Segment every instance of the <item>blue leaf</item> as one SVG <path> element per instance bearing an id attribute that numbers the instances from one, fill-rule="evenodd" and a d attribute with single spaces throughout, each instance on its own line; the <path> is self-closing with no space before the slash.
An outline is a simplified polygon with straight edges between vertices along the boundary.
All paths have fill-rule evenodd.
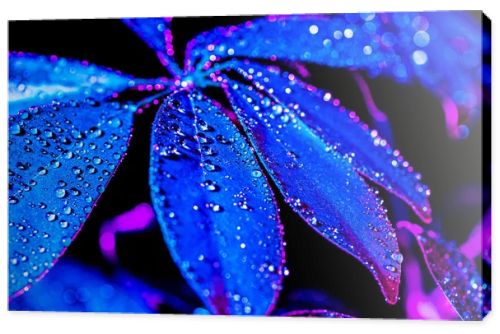
<path id="1" fill-rule="evenodd" d="M 46 273 L 75 237 L 125 154 L 131 131 L 133 114 L 130 108 L 116 103 L 101 103 L 89 98 L 84 101 L 54 102 L 49 105 L 27 109 L 9 118 L 9 295 L 27 291 L 32 284 Z"/>
<path id="2" fill-rule="evenodd" d="M 356 172 L 351 162 L 337 152 L 329 152 L 328 146 L 319 139 L 300 118 L 296 117 L 288 108 L 244 85 L 232 84 L 227 90 L 231 102 L 261 161 L 287 202 L 308 224 L 329 241 L 355 257 L 367 267 L 378 282 L 387 301 L 393 304 L 397 301 L 402 257 L 399 251 L 395 232 L 387 218 L 385 209 L 375 191 L 368 187 Z"/>
<path id="3" fill-rule="evenodd" d="M 416 79 L 442 99 L 452 99 L 455 103 L 471 112 L 474 118 L 481 107 L 481 71 L 482 39 L 480 22 L 471 16 L 471 12 L 454 12 L 374 13 L 364 14 L 271 16 L 247 22 L 241 25 L 215 29 L 198 35 L 190 44 L 191 48 L 188 64 L 190 68 L 208 68 L 209 64 L 233 57 L 257 58 L 273 60 L 310 62 L 333 67 L 365 70 L 372 76 L 384 75 L 389 76 L 400 82 L 407 82 Z"/>
<path id="4" fill-rule="evenodd" d="M 485 294 L 487 288 L 486 284 L 483 285 L 482 278 L 474 263 L 462 254 L 455 243 L 446 240 L 439 234 L 431 230 L 425 230 L 421 227 L 405 221 L 398 223 L 398 228 L 407 230 L 414 235 L 422 252 L 428 268 L 436 284 L 440 287 L 451 304 L 462 320 L 481 320 L 486 314 L 482 312 L 485 305 Z"/>
<path id="5" fill-rule="evenodd" d="M 413 171 L 413 167 L 405 160 L 399 151 L 392 148 L 385 139 L 380 137 L 376 130 L 370 130 L 367 124 L 363 123 L 355 113 L 346 109 L 329 93 L 302 82 L 291 73 L 281 72 L 279 69 L 246 62 L 238 62 L 234 64 L 238 71 L 256 87 L 266 92 L 285 105 L 297 115 L 333 150 L 338 152 L 351 160 L 355 169 L 361 174 L 395 194 L 407 202 L 424 221 L 430 222 L 432 217 L 428 197 L 430 193 L 429 188 L 420 182 L 421 176 Z"/>
<path id="6" fill-rule="evenodd" d="M 161 62 L 171 73 L 174 77 L 178 77 L 182 75 L 182 72 L 173 58 L 174 55 L 173 40 L 172 34 L 170 28 L 172 18 L 127 18 L 122 21 L 139 36 L 152 50 L 156 52 L 157 56 Z"/>
<path id="7" fill-rule="evenodd" d="M 9 55 L 9 114 L 13 115 L 20 110 L 33 106 L 37 106 L 48 103 L 55 99 L 82 99 L 89 96 L 100 99 L 110 96 L 115 92 L 122 91 L 135 84 L 135 79 L 130 76 L 124 75 L 116 71 L 82 61 L 70 60 L 54 56 L 45 56 L 12 51 Z"/>
<path id="8" fill-rule="evenodd" d="M 272 191 L 251 149 L 236 127 L 218 106 L 199 94 L 181 91 L 169 97 L 158 112 L 153 126 L 150 177 L 150 184 L 154 207 L 172 255 L 187 280 L 212 312 L 218 314 L 264 314 L 271 311 L 281 288 L 284 257 L 282 229 Z"/>
<path id="9" fill-rule="evenodd" d="M 142 284 L 128 275 L 117 275 L 109 276 L 94 268 L 72 261 L 62 260 L 45 278 L 28 292 L 13 300 L 9 304 L 9 311 L 51 311 L 74 312 L 109 312 L 132 313 L 151 313 L 155 310 L 147 302 L 147 296 L 151 296 L 157 292 Z"/>

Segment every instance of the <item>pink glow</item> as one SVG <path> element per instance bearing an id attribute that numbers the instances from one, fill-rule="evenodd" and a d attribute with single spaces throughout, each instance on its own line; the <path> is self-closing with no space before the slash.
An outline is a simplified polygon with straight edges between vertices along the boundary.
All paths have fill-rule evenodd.
<path id="1" fill-rule="evenodd" d="M 362 75 L 357 72 L 352 72 L 354 78 L 362 94 L 370 114 L 376 121 L 381 122 L 387 122 L 387 116 L 380 110 L 378 108 L 375 103 L 373 98 L 369 87 Z"/>
<path id="2" fill-rule="evenodd" d="M 162 295 L 149 291 L 147 291 L 142 293 L 142 297 L 143 299 L 146 303 L 149 308 L 154 310 L 158 309 L 160 305 L 164 302 L 164 299 Z"/>
<path id="3" fill-rule="evenodd" d="M 116 234 L 122 232 L 122 233 L 138 231 L 145 229 L 153 222 L 155 217 L 154 212 L 150 205 L 146 203 L 141 203 L 134 208 L 120 215 L 109 221 L 105 222 L 101 228 L 99 240 L 99 243 L 102 254 L 111 262 L 118 262 L 118 257 L 116 251 Z"/>
<path id="4" fill-rule="evenodd" d="M 403 266 L 403 273 L 405 278 L 405 291 L 406 297 L 405 308 L 408 318 L 413 319 L 458 319 L 458 315 L 448 300 L 441 288 L 437 287 L 433 289 L 430 293 L 426 293 L 423 286 L 421 269 L 415 257 L 405 244 L 406 243 L 402 243 L 405 256 L 405 262 Z M 483 230 L 481 222 L 472 231 L 469 237 L 460 247 L 460 251 L 471 260 L 482 254 L 482 243 L 481 238 L 489 232 Z M 417 236 L 423 232 L 423 228 L 417 225 L 407 221 L 401 221 L 397 223 L 398 230 L 405 228 Z M 490 220 L 489 214 L 483 219 L 486 221 Z"/>
<path id="5" fill-rule="evenodd" d="M 482 228 L 480 224 L 474 228 L 469 237 L 460 247 L 460 251 L 469 259 L 473 259 L 477 256 L 481 254 L 481 248 Z"/>
<path id="6" fill-rule="evenodd" d="M 472 260 L 478 256 L 488 256 L 491 249 L 491 211 L 488 211 L 485 215 L 481 222 L 479 222 L 471 232 L 468 238 L 460 247 L 461 253 L 465 255 L 468 259 Z"/>
<path id="7" fill-rule="evenodd" d="M 459 121 L 459 114 L 458 109 L 455 103 L 449 98 L 444 98 L 442 102 L 442 107 L 444 111 L 445 115 L 445 120 L 449 136 L 454 139 L 458 139 L 460 134 L 459 133 L 458 123 Z"/>
<path id="8" fill-rule="evenodd" d="M 405 228 L 413 233 L 417 235 L 421 234 L 423 232 L 423 228 L 418 225 L 412 223 L 407 221 L 400 221 L 396 224 L 398 229 L 402 229 Z"/>
<path id="9" fill-rule="evenodd" d="M 406 259 L 406 264 L 403 266 L 403 270 L 406 277 L 405 284 L 406 297 L 405 308 L 409 319 L 431 319 L 435 320 L 442 319 L 456 319 L 458 315 L 449 302 L 443 292 L 440 288 L 436 288 L 429 294 L 425 293 L 422 281 L 422 273 L 418 263 L 412 256 Z"/>

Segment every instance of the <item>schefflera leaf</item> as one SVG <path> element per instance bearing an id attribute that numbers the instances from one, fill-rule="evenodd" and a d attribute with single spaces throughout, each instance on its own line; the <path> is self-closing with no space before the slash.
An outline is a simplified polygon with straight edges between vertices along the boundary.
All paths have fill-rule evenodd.
<path id="1" fill-rule="evenodd" d="M 133 112 L 131 107 L 117 103 L 100 103 L 90 98 L 83 101 L 74 101 L 58 102 L 21 111 L 17 115 L 9 117 L 9 295 L 12 296 L 25 291 L 50 269 L 75 237 L 119 164 L 125 153 L 132 129 Z"/>
<path id="2" fill-rule="evenodd" d="M 196 36 L 190 43 L 190 54 L 186 68 L 201 67 L 214 62 L 233 57 L 256 58 L 273 60 L 309 62 L 332 67 L 365 70 L 372 76 L 385 75 L 399 82 L 409 82 L 417 80 L 442 99 L 449 99 L 476 114 L 481 104 L 481 72 L 482 38 L 479 20 L 472 17 L 471 12 L 459 11 L 426 13 L 418 12 L 343 14 L 337 15 L 298 15 L 270 16 L 246 22 L 240 25 L 214 29 Z M 251 42 L 246 36 L 252 36 Z"/>
<path id="3" fill-rule="evenodd" d="M 9 57 L 9 114 L 13 115 L 20 110 L 33 106 L 39 106 L 50 102 L 54 99 L 82 99 L 86 97 L 103 98 L 110 96 L 115 92 L 120 92 L 135 84 L 136 80 L 132 77 L 119 72 L 89 63 L 85 61 L 72 60 L 55 56 L 49 56 L 18 52 L 10 52 Z"/>
<path id="4" fill-rule="evenodd" d="M 402 256 L 399 250 L 395 232 L 387 218 L 385 209 L 375 191 L 366 185 L 348 160 L 336 152 L 328 152 L 328 147 L 300 119 L 296 117 L 284 106 L 257 92 L 251 87 L 229 81 L 227 92 L 234 109 L 245 131 L 248 135 L 261 161 L 289 205 L 297 213 L 316 231 L 325 238 L 359 260 L 372 274 L 379 284 L 387 302 L 393 304 L 397 302 L 399 289 Z"/>
<path id="5" fill-rule="evenodd" d="M 184 276 L 212 313 L 252 315 L 265 314 L 271 311 L 281 288 L 284 259 L 283 233 L 272 191 L 249 145 L 236 127 L 218 106 L 198 93 L 180 91 L 168 97 L 158 112 L 153 125 L 150 173 L 150 185 L 154 207 L 168 246 L 174 259 Z"/>
<path id="6" fill-rule="evenodd" d="M 414 235 L 421 250 L 428 268 L 436 284 L 440 287 L 451 304 L 462 320 L 480 320 L 486 315 L 483 311 L 484 299 L 483 285 L 481 276 L 474 263 L 461 253 L 459 249 L 455 243 L 444 239 L 441 235 L 432 230 L 427 230 L 417 225 L 405 221 L 398 223 L 398 228 L 407 230 Z"/>
<path id="7" fill-rule="evenodd" d="M 415 172 L 412 166 L 405 160 L 400 151 L 392 148 L 386 140 L 360 120 L 356 113 L 345 108 L 329 93 L 302 82 L 291 73 L 281 72 L 277 67 L 267 67 L 259 64 L 239 61 L 234 64 L 240 74 L 253 83 L 255 87 L 266 92 L 285 105 L 317 134 L 331 149 L 347 157 L 359 173 L 393 193 L 407 202 L 424 222 L 430 222 L 432 217 L 430 204 L 428 198 L 430 194 L 430 188 L 421 182 L 421 175 Z"/>

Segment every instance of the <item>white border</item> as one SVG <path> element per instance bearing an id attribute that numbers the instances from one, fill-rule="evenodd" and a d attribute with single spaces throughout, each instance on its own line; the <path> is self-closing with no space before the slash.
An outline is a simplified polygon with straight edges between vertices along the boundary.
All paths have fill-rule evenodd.
<path id="1" fill-rule="evenodd" d="M 7 313 L 7 304 L 7 177 L 7 20 L 20 19 L 161 16 L 199 16 L 243 14 L 298 13 L 422 10 L 483 9 L 493 21 L 493 43 L 495 51 L 500 36 L 497 24 L 500 20 L 500 12 L 495 0 L 441 0 L 425 1 L 357 0 L 342 1 L 338 0 L 250 0 L 246 1 L 230 0 L 172 0 L 154 1 L 146 0 L 106 2 L 102 1 L 2 0 L 0 4 L 1 30 L 0 66 L 1 74 L 0 88 L 1 118 L 0 143 L 0 310 L 0 333 L 88 333 L 93 330 L 103 334 L 106 330 L 112 330 L 116 333 L 212 333 L 319 333 L 324 332 L 351 333 L 355 330 L 370 333 L 434 333 L 451 333 L 492 332 L 494 328 L 500 328 L 500 312 L 494 310 L 484 322 L 476 323 L 408 321 L 394 320 L 353 320 L 260 318 L 217 317 L 150 315 L 22 313 Z M 493 217 L 499 212 L 498 192 L 499 188 L 498 154 L 493 154 L 493 182 L 494 186 Z M 500 153 L 499 117 L 493 112 L 493 146 Z M 494 309 L 497 304 L 500 287 L 498 275 L 494 275 L 493 289 L 494 293 Z M 497 267 L 498 232 L 494 227 L 493 259 Z M 499 78 L 498 58 L 494 52 L 493 65 L 493 78 Z M 497 106 L 499 91 L 494 84 L 493 105 Z"/>

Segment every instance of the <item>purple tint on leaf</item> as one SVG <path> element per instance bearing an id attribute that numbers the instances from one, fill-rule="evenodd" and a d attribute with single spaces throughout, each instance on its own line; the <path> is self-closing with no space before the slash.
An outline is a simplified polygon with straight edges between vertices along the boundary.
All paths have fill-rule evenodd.
<path id="1" fill-rule="evenodd" d="M 147 203 L 141 203 L 129 211 L 121 214 L 109 221 L 105 222 L 101 228 L 99 238 L 99 243 L 101 251 L 106 258 L 113 262 L 119 261 L 116 250 L 116 234 L 119 233 L 140 231 L 146 229 L 154 220 L 155 216 L 152 207 Z"/>
<path id="2" fill-rule="evenodd" d="M 450 100 L 463 110 L 467 121 L 477 119 L 481 106 L 481 69 L 482 41 L 480 21 L 473 17 L 475 12 L 451 11 L 447 12 L 423 13 L 419 12 L 346 14 L 332 15 L 271 16 L 250 21 L 240 25 L 216 29 L 198 35 L 191 43 L 186 68 L 209 68 L 212 63 L 223 61 L 232 57 L 255 58 L 277 61 L 292 61 L 309 62 L 332 67 L 355 69 L 367 71 L 371 77 L 382 75 L 391 77 L 400 82 L 409 82 L 416 79 L 443 101 Z M 448 122 L 450 134 L 455 138 L 463 136 L 464 127 L 454 121 Z M 247 36 L 252 36 L 251 42 Z"/>
<path id="3" fill-rule="evenodd" d="M 76 236 L 125 154 L 132 129 L 133 112 L 129 106 L 116 103 L 101 103 L 87 97 L 85 101 L 54 102 L 48 105 L 30 108 L 9 118 L 9 296 L 27 291 L 32 284 L 47 272 Z"/>
<path id="4" fill-rule="evenodd" d="M 124 75 L 119 72 L 83 61 L 71 60 L 54 56 L 38 55 L 20 52 L 10 52 L 9 57 L 9 114 L 13 115 L 22 109 L 49 103 L 54 99 L 83 99 L 84 97 L 103 98 L 110 96 L 114 93 L 124 90 L 136 83 L 136 79 L 130 76 Z"/>
<path id="5" fill-rule="evenodd" d="M 174 59 L 173 37 L 170 28 L 172 18 L 165 17 L 167 18 L 129 18 L 123 19 L 123 22 L 139 36 L 152 50 L 156 52 L 158 58 L 168 71 L 175 77 L 181 77 L 182 72 L 176 63 Z"/>
<path id="6" fill-rule="evenodd" d="M 286 313 L 281 316 L 292 317 L 309 317 L 330 318 L 353 318 L 352 316 L 345 314 L 329 310 L 317 309 L 319 310 L 299 310 Z"/>
<path id="7" fill-rule="evenodd" d="M 428 198 L 430 194 L 429 188 L 420 181 L 421 177 L 405 159 L 398 150 L 391 148 L 387 140 L 381 137 L 376 130 L 372 130 L 352 111 L 347 110 L 332 94 L 302 82 L 291 73 L 281 72 L 277 68 L 267 67 L 258 64 L 245 62 L 237 62 L 238 72 L 253 83 L 257 88 L 264 91 L 287 107 L 308 126 L 322 139 L 331 151 L 335 151 L 344 156 L 351 161 L 356 171 L 401 198 L 412 207 L 422 220 L 428 223 L 431 221 L 431 210 Z"/>
<path id="8" fill-rule="evenodd" d="M 398 223 L 398 228 L 403 228 L 411 232 L 415 237 L 423 254 L 426 264 L 436 283 L 443 291 L 451 304 L 455 308 L 462 320 L 480 320 L 484 317 L 483 310 L 484 296 L 482 279 L 475 266 L 467 257 L 462 254 L 454 243 L 446 241 L 438 234 L 431 230 L 424 230 L 422 227 L 403 221 Z"/>
<path id="9" fill-rule="evenodd" d="M 392 304 L 397 303 L 402 257 L 399 251 L 395 232 L 387 218 L 386 211 L 374 190 L 369 187 L 356 172 L 351 162 L 339 153 L 328 149 L 327 145 L 298 117 L 287 107 L 262 95 L 250 87 L 233 83 L 225 89 L 245 131 L 248 135 L 261 161 L 289 205 L 296 212 L 315 230 L 325 238 L 359 260 L 373 275 L 379 284 L 387 301 Z"/>
<path id="10" fill-rule="evenodd" d="M 274 306 L 281 287 L 284 260 L 283 233 L 272 191 L 249 145 L 220 107 L 198 93 L 179 92 L 169 96 L 158 112 L 153 126 L 150 173 L 150 185 L 154 207 L 168 246 L 173 257 L 183 275 L 212 313 L 253 315 L 269 313 Z"/>

